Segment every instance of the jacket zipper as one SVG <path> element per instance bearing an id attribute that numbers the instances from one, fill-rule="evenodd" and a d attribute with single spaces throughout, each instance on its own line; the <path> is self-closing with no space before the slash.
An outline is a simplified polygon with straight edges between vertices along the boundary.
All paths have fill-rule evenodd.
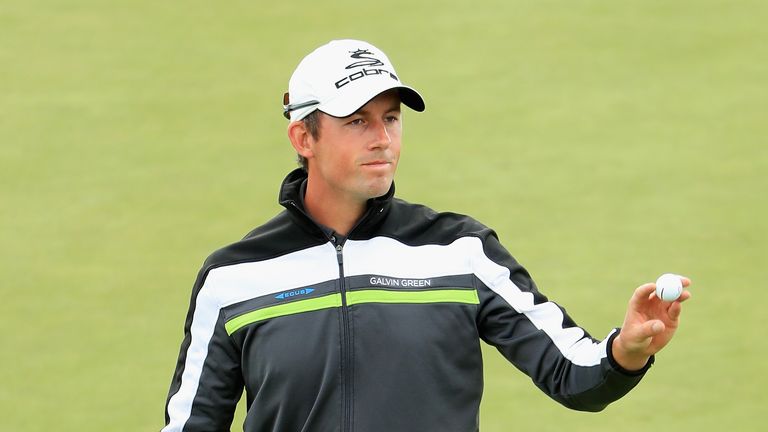
<path id="1" fill-rule="evenodd" d="M 338 265 L 339 269 L 340 291 L 342 300 L 342 374 L 342 395 L 343 399 L 342 406 L 342 425 L 341 432 L 352 432 L 353 414 L 354 363 L 352 358 L 351 323 L 346 296 L 347 292 L 346 288 L 343 264 L 343 242 L 338 243 L 336 237 L 332 236 L 330 240 L 335 245 Z M 375 212 L 382 212 L 382 208 L 369 207 L 365 213 L 350 230 L 345 238 L 347 238 L 366 220 Z"/>
<path id="2" fill-rule="evenodd" d="M 343 243 L 339 243 L 334 235 L 328 239 L 335 247 L 339 273 L 340 289 L 342 304 L 341 310 L 342 316 L 342 330 L 341 334 L 342 342 L 341 364 L 342 376 L 342 409 L 341 432 L 352 432 L 352 405 L 353 403 L 352 392 L 354 372 L 354 365 L 352 360 L 351 329 L 348 305 L 347 306 L 345 279 L 343 265 Z M 379 208 L 375 209 L 369 208 L 367 212 L 359 219 L 354 227 L 349 231 L 348 235 L 352 233 L 355 229 L 375 211 L 380 213 L 383 209 Z M 293 201 L 290 201 L 289 204 L 315 224 L 314 220 Z"/>
<path id="3" fill-rule="evenodd" d="M 331 239 L 335 246 L 339 271 L 340 291 L 342 302 L 341 312 L 342 328 L 342 361 L 341 365 L 342 375 L 342 432 L 346 432 L 351 431 L 352 415 L 352 393 L 353 367 L 351 351 L 351 334 L 349 313 L 346 296 L 346 292 L 345 279 L 343 265 L 343 244 L 337 244 L 335 236 Z"/>

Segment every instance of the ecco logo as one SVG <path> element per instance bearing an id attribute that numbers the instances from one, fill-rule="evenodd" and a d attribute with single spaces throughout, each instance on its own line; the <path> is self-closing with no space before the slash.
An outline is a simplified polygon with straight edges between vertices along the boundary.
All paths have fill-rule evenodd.
<path id="1" fill-rule="evenodd" d="M 397 76 L 390 72 L 385 69 L 361 69 L 363 70 L 354 73 L 339 80 L 335 84 L 336 88 L 338 89 L 351 82 L 364 77 L 373 75 L 388 74 L 393 80 L 398 80 Z"/>
<path id="2" fill-rule="evenodd" d="M 283 300 L 284 299 L 286 299 L 302 295 L 310 294 L 315 290 L 311 288 L 303 288 L 297 290 L 289 291 L 281 293 L 275 296 L 275 298 Z"/>

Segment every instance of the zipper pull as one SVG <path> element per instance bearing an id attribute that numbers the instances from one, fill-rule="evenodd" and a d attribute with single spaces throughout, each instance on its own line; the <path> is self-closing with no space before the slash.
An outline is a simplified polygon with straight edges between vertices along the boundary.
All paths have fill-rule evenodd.
<path id="1" fill-rule="evenodd" d="M 343 250 L 343 246 L 339 244 L 340 245 L 336 245 L 336 250 L 337 260 L 340 265 L 343 264 L 343 253 L 342 255 Z"/>

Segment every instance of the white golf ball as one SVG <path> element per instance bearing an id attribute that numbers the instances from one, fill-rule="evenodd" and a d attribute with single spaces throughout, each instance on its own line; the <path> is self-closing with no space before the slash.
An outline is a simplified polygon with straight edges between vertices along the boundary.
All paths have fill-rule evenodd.
<path id="1" fill-rule="evenodd" d="M 660 276 L 657 280 L 655 293 L 657 297 L 664 301 L 671 302 L 677 300 L 683 292 L 683 287 L 681 278 L 677 275 L 668 273 Z"/>

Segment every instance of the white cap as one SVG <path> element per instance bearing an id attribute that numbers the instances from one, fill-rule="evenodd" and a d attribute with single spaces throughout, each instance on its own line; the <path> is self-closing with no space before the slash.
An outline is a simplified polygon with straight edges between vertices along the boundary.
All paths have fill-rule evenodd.
<path id="1" fill-rule="evenodd" d="M 318 48 L 308 55 L 299 63 L 289 81 L 289 91 L 284 96 L 284 115 L 292 121 L 299 121 L 315 110 L 319 110 L 334 117 L 345 117 L 352 114 L 369 101 L 384 91 L 395 88 L 399 90 L 401 102 L 415 111 L 424 111 L 425 105 L 422 97 L 413 89 L 402 84 L 398 77 L 392 64 L 383 52 L 367 42 L 356 40 L 335 40 Z"/>

